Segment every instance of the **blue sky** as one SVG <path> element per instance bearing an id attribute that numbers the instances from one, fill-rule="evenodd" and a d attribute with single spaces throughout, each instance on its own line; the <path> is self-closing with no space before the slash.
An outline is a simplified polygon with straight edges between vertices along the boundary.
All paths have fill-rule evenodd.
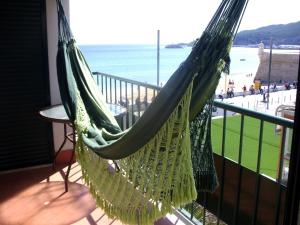
<path id="1" fill-rule="evenodd" d="M 155 44 L 156 40 L 157 30 L 160 29 L 161 35 L 161 43 L 165 44 L 183 42 L 188 42 L 200 36 L 221 1 L 222 0 L 118 0 L 70 0 L 70 7 L 71 27 L 76 39 L 79 44 Z M 252 29 L 273 24 L 284 24 L 300 20 L 299 14 L 300 0 L 250 0 L 239 30 Z"/>

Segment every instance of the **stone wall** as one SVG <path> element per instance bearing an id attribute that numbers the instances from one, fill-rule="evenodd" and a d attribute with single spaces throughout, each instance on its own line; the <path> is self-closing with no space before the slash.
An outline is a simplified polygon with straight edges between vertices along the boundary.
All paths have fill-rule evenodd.
<path id="1" fill-rule="evenodd" d="M 281 51 L 277 51 L 272 53 L 271 73 L 270 77 L 270 81 L 273 82 L 285 81 L 289 81 L 289 82 L 297 80 L 298 75 L 299 61 L 299 53 L 282 51 L 282 53 L 279 52 Z M 269 65 L 269 61 L 270 53 L 264 51 L 260 49 L 259 51 L 260 63 L 256 74 L 255 79 L 261 79 L 263 83 L 264 82 L 268 81 Z"/>

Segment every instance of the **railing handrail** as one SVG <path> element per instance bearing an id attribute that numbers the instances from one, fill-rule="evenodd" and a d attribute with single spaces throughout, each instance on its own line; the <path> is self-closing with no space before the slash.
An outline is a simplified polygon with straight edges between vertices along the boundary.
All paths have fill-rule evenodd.
<path id="1" fill-rule="evenodd" d="M 100 72 L 93 72 L 93 75 L 100 75 L 104 76 L 118 80 L 140 86 L 145 86 L 143 87 L 154 89 L 159 91 L 160 89 L 161 91 L 161 87 L 160 87 L 156 85 L 149 84 L 147 83 L 134 80 L 121 77 L 113 75 Z"/>
<path id="2" fill-rule="evenodd" d="M 283 126 L 289 128 L 293 128 L 294 122 L 293 120 L 288 119 L 280 117 L 275 116 L 268 114 L 247 109 L 235 105 L 229 104 L 214 100 L 214 106 L 225 109 L 229 111 L 241 114 L 252 117 L 260 119 L 265 121 L 268 122 Z"/>

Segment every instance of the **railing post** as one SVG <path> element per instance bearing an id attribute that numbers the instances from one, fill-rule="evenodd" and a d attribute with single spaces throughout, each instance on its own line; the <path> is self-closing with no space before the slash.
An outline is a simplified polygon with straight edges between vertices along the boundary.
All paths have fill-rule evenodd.
<path id="1" fill-rule="evenodd" d="M 134 87 L 132 83 L 131 85 L 131 98 L 132 104 L 130 105 L 132 105 L 131 109 L 132 109 L 131 113 L 132 117 L 132 124 L 136 123 L 135 122 L 134 107 L 134 101 L 135 103 L 134 98 L 134 94 L 133 87 Z"/>
<path id="2" fill-rule="evenodd" d="M 228 110 L 224 109 L 223 124 L 222 142 L 222 150 L 221 154 L 222 158 L 222 169 L 220 187 L 220 197 L 218 202 L 217 215 L 217 225 L 219 225 L 220 221 L 220 215 L 222 210 L 223 198 L 224 187 L 225 171 L 225 157 L 224 159 L 225 153 L 225 145 L 226 131 L 226 127 L 227 111 Z"/>
<path id="3" fill-rule="evenodd" d="M 243 168 L 241 165 L 242 161 L 242 155 L 243 143 L 244 125 L 244 115 L 241 115 L 241 119 L 240 134 L 239 150 L 238 159 L 239 170 L 238 173 L 238 184 L 236 196 L 236 200 L 234 212 L 233 225 L 239 224 L 238 223 L 238 215 L 240 199 L 240 193 L 242 176 Z"/>
<path id="4" fill-rule="evenodd" d="M 257 221 L 258 204 L 260 189 L 260 177 L 261 179 L 260 170 L 260 166 L 261 158 L 262 146 L 263 130 L 264 122 L 265 121 L 261 120 L 260 125 L 259 141 L 258 154 L 257 162 L 256 175 L 256 183 L 255 196 L 254 209 L 252 221 L 252 225 L 255 225 Z"/>
<path id="5" fill-rule="evenodd" d="M 105 76 L 105 90 L 106 102 L 108 102 L 108 91 L 107 88 L 108 90 L 107 85 L 107 76 Z"/>
<path id="6" fill-rule="evenodd" d="M 284 159 L 285 142 L 286 140 L 286 127 L 283 127 L 282 138 L 282 140 L 280 152 L 280 159 L 278 175 L 277 181 L 279 186 L 278 194 L 276 204 L 276 214 L 275 225 L 279 224 L 280 212 L 281 201 L 282 189 L 282 183 L 281 185 L 282 179 L 282 174 Z"/>
<path id="7" fill-rule="evenodd" d="M 114 80 L 114 104 L 117 104 L 117 89 L 116 91 L 117 87 L 117 82 L 115 78 Z"/>

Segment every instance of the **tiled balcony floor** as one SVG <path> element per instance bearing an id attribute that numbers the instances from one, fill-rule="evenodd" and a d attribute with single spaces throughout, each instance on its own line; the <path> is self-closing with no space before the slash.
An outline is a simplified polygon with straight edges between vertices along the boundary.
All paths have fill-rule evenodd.
<path id="1" fill-rule="evenodd" d="M 63 178 L 67 170 L 67 165 L 58 162 L 55 171 L 52 170 L 52 166 L 48 166 L 8 173 L 0 174 L 0 225 L 65 225 L 69 224 L 82 225 L 118 225 L 123 224 L 119 221 L 114 219 L 108 218 L 102 210 L 96 207 L 95 202 L 89 193 L 87 188 L 82 183 L 80 166 L 76 162 L 72 164 L 71 171 L 69 177 L 69 191 L 65 193 Z M 166 217 L 155 222 L 155 225 L 162 225 L 183 224 L 179 219 L 169 219 Z"/>

